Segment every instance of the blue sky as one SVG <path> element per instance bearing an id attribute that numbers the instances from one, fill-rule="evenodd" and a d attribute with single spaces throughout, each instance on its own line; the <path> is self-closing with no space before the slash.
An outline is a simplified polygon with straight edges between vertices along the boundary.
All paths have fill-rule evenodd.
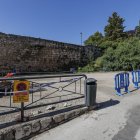
<path id="1" fill-rule="evenodd" d="M 134 29 L 138 24 L 140 17 L 140 0 L 0 0 L 0 32 L 8 33 L 13 34 L 24 35 L 42 38 L 59 41 L 71 43 L 80 44 L 80 32 L 84 33 L 83 34 L 83 40 L 87 39 L 89 35 L 93 34 L 94 32 L 99 31 L 103 33 L 105 24 L 107 26 L 107 20 L 114 10 L 122 17 L 125 18 L 125 22 L 126 30 Z"/>

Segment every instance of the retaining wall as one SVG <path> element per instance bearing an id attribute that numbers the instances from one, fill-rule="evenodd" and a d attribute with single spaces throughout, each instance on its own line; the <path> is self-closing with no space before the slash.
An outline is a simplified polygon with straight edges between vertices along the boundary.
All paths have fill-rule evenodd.
<path id="1" fill-rule="evenodd" d="M 65 71 L 70 70 L 71 66 L 72 67 L 78 68 L 77 67 L 86 65 L 90 59 L 94 59 L 100 56 L 100 50 L 97 48 L 93 46 L 83 46 L 72 44 L 54 41 L 37 38 L 22 36 L 0 33 L 0 51 L 1 49 L 0 58 L 0 71 L 8 70 L 24 72 L 28 72 L 35 71 L 33 72 L 40 71 Z"/>
<path id="2" fill-rule="evenodd" d="M 61 114 L 50 117 L 46 117 L 32 121 L 27 122 L 16 125 L 14 125 L 10 127 L 3 129 L 0 132 L 0 140 L 18 140 L 25 139 L 25 140 L 34 136 L 42 132 L 50 129 L 57 126 L 57 125 L 61 124 L 78 116 L 82 114 L 83 114 L 88 111 L 88 109 L 87 107 L 83 107 L 83 108 L 73 110 L 68 112 L 62 113 Z"/>

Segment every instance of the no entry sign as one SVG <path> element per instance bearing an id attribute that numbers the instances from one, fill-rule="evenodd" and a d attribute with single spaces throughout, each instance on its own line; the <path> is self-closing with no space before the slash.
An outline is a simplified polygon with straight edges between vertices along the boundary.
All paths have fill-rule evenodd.
<path id="1" fill-rule="evenodd" d="M 14 83 L 14 90 L 13 103 L 15 103 L 28 102 L 29 100 L 29 92 L 30 82 L 25 80 L 26 81 L 15 80 Z"/>

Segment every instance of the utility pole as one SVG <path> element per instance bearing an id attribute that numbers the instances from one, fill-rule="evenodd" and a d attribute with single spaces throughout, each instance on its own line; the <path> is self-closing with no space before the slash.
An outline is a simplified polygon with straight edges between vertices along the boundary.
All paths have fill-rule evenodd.
<path id="1" fill-rule="evenodd" d="M 81 39 L 81 47 L 83 44 L 83 33 L 81 31 L 80 35 Z"/>

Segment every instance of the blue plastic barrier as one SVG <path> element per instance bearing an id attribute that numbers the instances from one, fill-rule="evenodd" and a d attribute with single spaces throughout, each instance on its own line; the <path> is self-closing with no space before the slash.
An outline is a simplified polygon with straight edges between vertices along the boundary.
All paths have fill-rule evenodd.
<path id="1" fill-rule="evenodd" d="M 137 71 L 132 71 L 132 82 L 134 83 L 134 87 L 138 89 L 139 88 L 140 78 L 140 70 L 135 70 Z"/>
<path id="2" fill-rule="evenodd" d="M 130 81 L 129 83 L 129 73 L 125 72 L 124 73 L 120 73 L 115 75 L 115 90 L 117 91 L 116 94 L 120 96 L 122 96 L 121 89 L 123 89 L 124 87 L 125 91 L 123 92 L 130 93 L 128 89 Z"/>

